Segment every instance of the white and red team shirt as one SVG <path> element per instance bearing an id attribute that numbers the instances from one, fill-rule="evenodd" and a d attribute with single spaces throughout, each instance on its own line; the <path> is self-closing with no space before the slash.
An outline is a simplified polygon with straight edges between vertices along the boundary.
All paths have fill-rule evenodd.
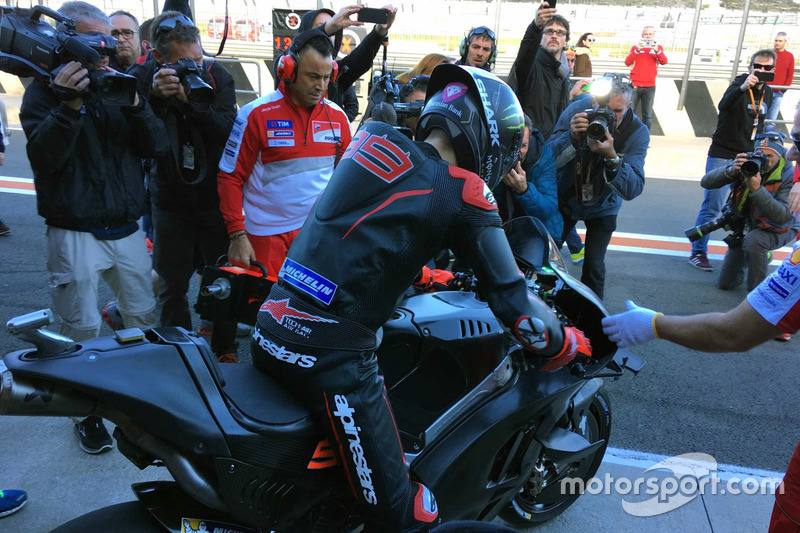
<path id="1" fill-rule="evenodd" d="M 280 234 L 295 230 L 302 226 L 316 199 L 330 180 L 335 164 L 350 142 L 351 138 L 349 122 L 344 112 L 334 102 L 324 99 L 312 108 L 303 108 L 295 105 L 282 81 L 278 90 L 254 100 L 239 110 L 219 165 L 218 184 L 221 211 L 229 233 L 245 230 L 251 235 L 264 236 Z"/>
<path id="2" fill-rule="evenodd" d="M 800 242 L 796 242 L 791 255 L 785 259 L 781 265 L 752 291 L 747 296 L 748 303 L 766 320 L 785 333 L 793 334 L 800 330 Z"/>

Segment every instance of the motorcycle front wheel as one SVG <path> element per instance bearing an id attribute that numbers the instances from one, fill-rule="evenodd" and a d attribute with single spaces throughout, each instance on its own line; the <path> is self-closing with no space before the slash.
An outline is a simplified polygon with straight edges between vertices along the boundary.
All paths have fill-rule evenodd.
<path id="1" fill-rule="evenodd" d="M 584 437 L 590 444 L 604 439 L 606 443 L 593 454 L 561 471 L 554 476 L 540 470 L 536 470 L 521 491 L 512 499 L 504 510 L 500 512 L 500 517 L 510 523 L 520 526 L 530 526 L 548 521 L 563 513 L 582 493 L 562 493 L 560 480 L 567 477 L 583 479 L 585 485 L 596 473 L 602 461 L 608 442 L 611 426 L 611 413 L 610 402 L 602 389 L 594 398 L 586 415 L 578 426 L 570 429 Z M 549 460 L 545 455 L 540 462 L 547 465 Z"/>

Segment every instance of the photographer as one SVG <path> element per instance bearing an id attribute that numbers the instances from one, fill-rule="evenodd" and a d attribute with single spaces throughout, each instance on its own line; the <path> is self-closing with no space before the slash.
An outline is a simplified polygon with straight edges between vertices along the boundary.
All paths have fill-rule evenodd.
<path id="1" fill-rule="evenodd" d="M 755 52 L 751 58 L 748 72 L 736 77 L 726 91 L 719 103 L 719 114 L 716 128 L 709 148 L 705 172 L 730 165 L 737 154 L 749 151 L 758 134 L 764 130 L 764 122 L 773 93 L 765 84 L 772 73 L 775 63 L 775 52 L 769 48 Z M 719 189 L 705 189 L 703 201 L 694 225 L 699 226 L 709 222 L 718 216 L 727 191 L 727 186 Z M 704 236 L 692 243 L 692 250 L 689 260 L 690 264 L 703 271 L 711 271 L 713 268 L 707 257 L 708 236 Z"/>
<path id="2" fill-rule="evenodd" d="M 616 225 L 616 219 L 623 200 L 632 200 L 642 193 L 644 186 L 644 163 L 650 138 L 649 131 L 630 109 L 633 86 L 628 76 L 613 74 L 600 78 L 593 83 L 593 101 L 596 107 L 587 110 L 587 101 L 582 99 L 571 104 L 560 117 L 552 135 L 546 144 L 557 154 L 558 179 L 560 206 L 564 221 L 562 242 L 580 219 L 586 224 L 585 257 L 581 280 L 602 299 L 605 274 L 604 256 Z M 603 85 L 608 92 L 602 96 Z"/>
<path id="3" fill-rule="evenodd" d="M 152 215 L 155 234 L 153 251 L 154 267 L 160 278 L 161 325 L 192 329 L 187 293 L 196 264 L 194 256 L 195 248 L 199 249 L 205 264 L 216 264 L 218 258 L 228 251 L 228 234 L 220 211 L 216 177 L 219 161 L 236 115 L 235 89 L 232 77 L 219 62 L 203 60 L 199 31 L 185 15 L 175 11 L 161 13 L 153 22 L 154 46 L 153 57 L 140 65 L 135 65 L 129 72 L 138 79 L 138 91 L 150 101 L 157 116 L 163 120 L 169 136 L 168 153 L 152 162 L 150 174 L 150 188 L 152 196 Z M 227 334 L 228 328 L 235 330 L 235 323 L 215 324 L 212 348 L 219 358 L 234 352 L 234 334 Z M 203 99 L 193 96 L 203 91 Z M 188 87 L 193 104 L 187 96 Z"/>
<path id="4" fill-rule="evenodd" d="M 52 290 L 53 308 L 61 321 L 61 333 L 79 342 L 97 337 L 101 322 L 97 304 L 98 279 L 102 277 L 116 296 L 119 309 L 127 326 L 145 329 L 155 326 L 155 307 L 150 278 L 151 262 L 145 247 L 145 237 L 136 222 L 144 211 L 146 198 L 141 158 L 165 155 L 167 144 L 166 131 L 146 100 L 135 95 L 132 106 L 108 105 L 96 93 L 88 92 L 90 70 L 98 70 L 97 65 L 83 65 L 77 61 L 68 61 L 49 82 L 36 77 L 27 88 L 21 105 L 20 119 L 27 138 L 27 153 L 34 175 L 38 211 L 47 225 L 47 264 Z M 101 39 L 110 33 L 111 25 L 107 16 L 97 8 L 84 2 L 68 2 L 60 7 L 61 14 L 73 18 L 78 34 L 97 32 L 96 39 Z M 99 417 L 91 416 L 76 425 L 82 449 L 88 453 L 98 453 L 111 448 L 111 440 Z M 100 54 L 114 53 L 113 38 L 107 37 L 111 47 L 104 39 L 94 50 Z"/>
<path id="5" fill-rule="evenodd" d="M 800 225 L 788 208 L 788 199 L 793 180 L 792 166 L 784 158 L 786 152 L 782 144 L 782 135 L 772 134 L 756 141 L 753 153 L 739 153 L 731 165 L 714 169 L 702 178 L 701 185 L 707 189 L 715 189 L 731 184 L 731 195 L 728 202 L 741 218 L 742 227 L 734 235 L 738 235 L 729 245 L 720 274 L 718 283 L 721 290 L 733 290 L 743 282 L 745 266 L 747 270 L 747 291 L 753 290 L 766 276 L 768 252 L 789 244 L 795 239 Z M 753 167 L 759 165 L 759 171 L 752 175 Z"/>
<path id="6" fill-rule="evenodd" d="M 641 103 L 641 119 L 649 130 L 651 126 L 653 115 L 653 106 L 655 95 L 658 66 L 667 64 L 667 59 L 662 46 L 655 41 L 655 30 L 653 26 L 645 26 L 642 32 L 642 37 L 636 45 L 632 46 L 628 55 L 625 60 L 625 66 L 632 66 L 630 73 L 634 86 L 634 94 L 631 107 L 635 114 L 637 108 L 637 104 Z"/>
<path id="7" fill-rule="evenodd" d="M 561 56 L 569 41 L 570 29 L 568 20 L 556 13 L 556 9 L 551 7 L 547 1 L 543 1 L 536 9 L 535 18 L 527 28 L 519 47 L 519 53 L 513 64 L 508 77 L 508 83 L 516 94 L 523 108 L 524 113 L 531 118 L 545 139 L 549 138 L 559 117 L 568 105 L 570 89 L 570 74 L 566 59 Z"/>

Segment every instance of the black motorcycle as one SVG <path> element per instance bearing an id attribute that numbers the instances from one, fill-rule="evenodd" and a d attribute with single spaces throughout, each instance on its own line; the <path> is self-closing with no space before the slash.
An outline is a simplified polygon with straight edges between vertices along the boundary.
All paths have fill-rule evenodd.
<path id="1" fill-rule="evenodd" d="M 42 328 L 53 321 L 49 309 L 14 318 L 7 325 L 9 332 L 36 346 L 4 356 L 8 369 L 0 375 L 0 415 L 84 417 L 94 413 L 116 424 L 114 434 L 119 451 L 138 467 L 165 466 L 175 480 L 133 484 L 136 500 L 89 513 L 57 528 L 57 532 L 118 531 L 121 523 L 137 531 L 189 531 L 196 530 L 310 532 L 359 531 L 363 525 L 333 449 L 320 435 L 307 412 L 281 385 L 246 364 L 218 364 L 205 341 L 181 328 L 129 330 L 80 344 Z M 562 480 L 592 477 L 601 463 L 611 429 L 611 411 L 601 378 L 621 376 L 626 368 L 637 373 L 644 364 L 635 356 L 616 347 L 602 333 L 601 318 L 607 313 L 596 295 L 569 275 L 555 245 L 539 220 L 521 217 L 506 224 L 507 237 L 530 288 L 567 324 L 583 330 L 592 341 L 592 357 L 581 356 L 560 368 L 526 352 L 503 328 L 484 301 L 471 289 L 407 295 L 385 325 L 378 355 L 411 473 L 435 493 L 443 521 L 462 519 L 488 521 L 498 516 L 516 524 L 527 525 L 547 521 L 563 512 L 579 495 L 565 490 Z"/>

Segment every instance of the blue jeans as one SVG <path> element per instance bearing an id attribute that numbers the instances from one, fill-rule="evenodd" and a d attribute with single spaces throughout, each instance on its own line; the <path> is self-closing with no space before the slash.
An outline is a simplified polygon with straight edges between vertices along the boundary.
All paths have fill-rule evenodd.
<path id="1" fill-rule="evenodd" d="M 772 101 L 767 112 L 766 119 L 777 119 L 780 109 L 781 104 L 784 94 L 781 92 L 773 91 Z M 775 131 L 775 123 L 766 123 L 764 129 L 766 131 Z"/>
<path id="2" fill-rule="evenodd" d="M 631 108 L 636 114 L 637 103 L 641 102 L 641 114 L 637 114 L 646 127 L 650 130 L 653 117 L 653 106 L 656 86 L 650 87 L 635 87 L 632 96 Z"/>
<path id="3" fill-rule="evenodd" d="M 704 189 L 704 199 L 694 225 L 698 226 L 712 220 L 718 216 L 731 185 L 726 185 L 717 189 Z M 706 166 L 706 173 L 716 168 L 732 164 L 732 159 L 717 158 L 708 156 Z M 705 235 L 692 244 L 692 253 L 700 252 L 707 253 L 708 235 Z"/>

